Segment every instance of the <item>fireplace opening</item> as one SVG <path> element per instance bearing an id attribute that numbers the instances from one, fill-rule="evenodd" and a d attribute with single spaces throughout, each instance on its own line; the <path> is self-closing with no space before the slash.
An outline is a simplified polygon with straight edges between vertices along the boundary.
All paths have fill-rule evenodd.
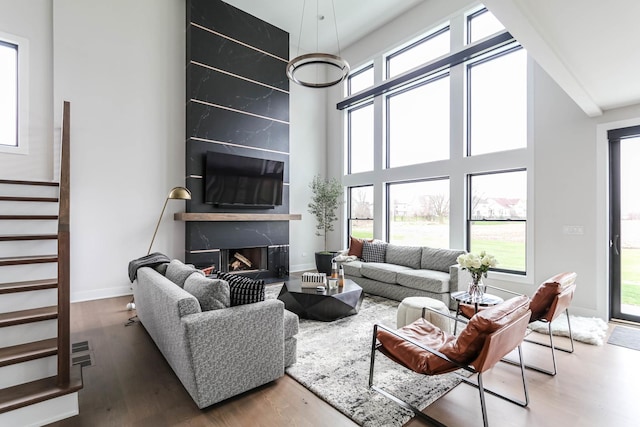
<path id="1" fill-rule="evenodd" d="M 249 248 L 226 249 L 221 251 L 221 265 L 227 266 L 227 272 L 254 272 L 268 269 L 268 252 L 267 247 L 253 247 Z"/>

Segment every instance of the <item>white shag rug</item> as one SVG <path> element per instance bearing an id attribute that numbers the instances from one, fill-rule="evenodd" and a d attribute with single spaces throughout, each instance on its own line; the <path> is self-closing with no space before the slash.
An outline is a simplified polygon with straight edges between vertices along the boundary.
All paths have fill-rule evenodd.
<path id="1" fill-rule="evenodd" d="M 358 314 L 331 322 L 323 322 L 300 319 L 297 347 L 297 362 L 286 370 L 290 376 L 324 400 L 360 425 L 378 427 L 402 426 L 414 416 L 412 412 L 402 408 L 387 398 L 368 388 L 370 357 L 373 328 L 375 323 L 395 328 L 398 302 L 375 296 L 366 295 Z M 418 408 L 424 408 L 460 383 L 460 379 L 454 374 L 439 375 L 431 377 L 417 374 L 398 365 L 378 353 L 375 360 L 374 384 L 402 398 Z M 280 286 L 267 286 L 266 298 L 277 297 Z"/>
<path id="2" fill-rule="evenodd" d="M 603 345 L 608 327 L 607 323 L 602 319 L 594 317 L 583 317 L 570 315 L 570 320 L 572 333 L 574 340 L 594 345 Z M 554 336 L 562 336 L 569 337 L 569 333 L 566 315 L 566 313 L 562 313 L 559 317 L 552 322 L 551 327 Z M 548 335 L 548 324 L 543 322 L 533 322 L 528 326 L 531 330 Z"/>

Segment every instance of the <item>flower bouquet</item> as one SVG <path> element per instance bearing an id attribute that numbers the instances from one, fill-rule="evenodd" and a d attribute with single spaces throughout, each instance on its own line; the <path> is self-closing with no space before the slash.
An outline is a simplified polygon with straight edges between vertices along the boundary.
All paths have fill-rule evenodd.
<path id="1" fill-rule="evenodd" d="M 489 268 L 495 267 L 498 263 L 494 256 L 486 253 L 485 251 L 481 251 L 479 255 L 476 255 L 472 253 L 462 254 L 457 258 L 457 262 L 460 266 L 462 270 L 467 270 L 471 275 L 472 281 L 469 285 L 468 292 L 474 302 L 479 301 L 482 299 L 484 292 L 484 287 L 482 283 L 482 277 L 486 278 Z"/>

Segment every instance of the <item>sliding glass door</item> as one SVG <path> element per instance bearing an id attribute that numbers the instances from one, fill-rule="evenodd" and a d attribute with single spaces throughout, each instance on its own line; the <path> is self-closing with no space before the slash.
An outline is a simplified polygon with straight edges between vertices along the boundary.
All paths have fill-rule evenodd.
<path id="1" fill-rule="evenodd" d="M 611 317 L 617 319 L 640 322 L 640 164 L 640 126 L 626 128 L 609 131 L 610 167 L 610 268 L 611 274 L 610 289 Z"/>

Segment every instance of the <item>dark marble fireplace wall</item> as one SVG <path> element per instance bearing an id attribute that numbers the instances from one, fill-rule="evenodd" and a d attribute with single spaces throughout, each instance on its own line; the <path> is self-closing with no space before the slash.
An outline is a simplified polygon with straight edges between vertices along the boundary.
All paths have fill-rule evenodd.
<path id="1" fill-rule="evenodd" d="M 289 214 L 289 83 L 284 71 L 289 57 L 289 37 L 288 33 L 219 0 L 187 0 L 186 51 L 186 185 L 192 192 L 192 200 L 187 202 L 187 212 L 271 214 Z M 204 203 L 204 157 L 207 151 L 233 154 L 281 161 L 285 163 L 283 204 L 272 209 L 234 209 L 217 207 Z M 186 261 L 201 266 L 219 263 L 219 249 L 268 246 L 287 247 L 286 265 L 288 269 L 289 226 L 287 221 L 230 221 L 226 222 L 186 222 Z"/>

